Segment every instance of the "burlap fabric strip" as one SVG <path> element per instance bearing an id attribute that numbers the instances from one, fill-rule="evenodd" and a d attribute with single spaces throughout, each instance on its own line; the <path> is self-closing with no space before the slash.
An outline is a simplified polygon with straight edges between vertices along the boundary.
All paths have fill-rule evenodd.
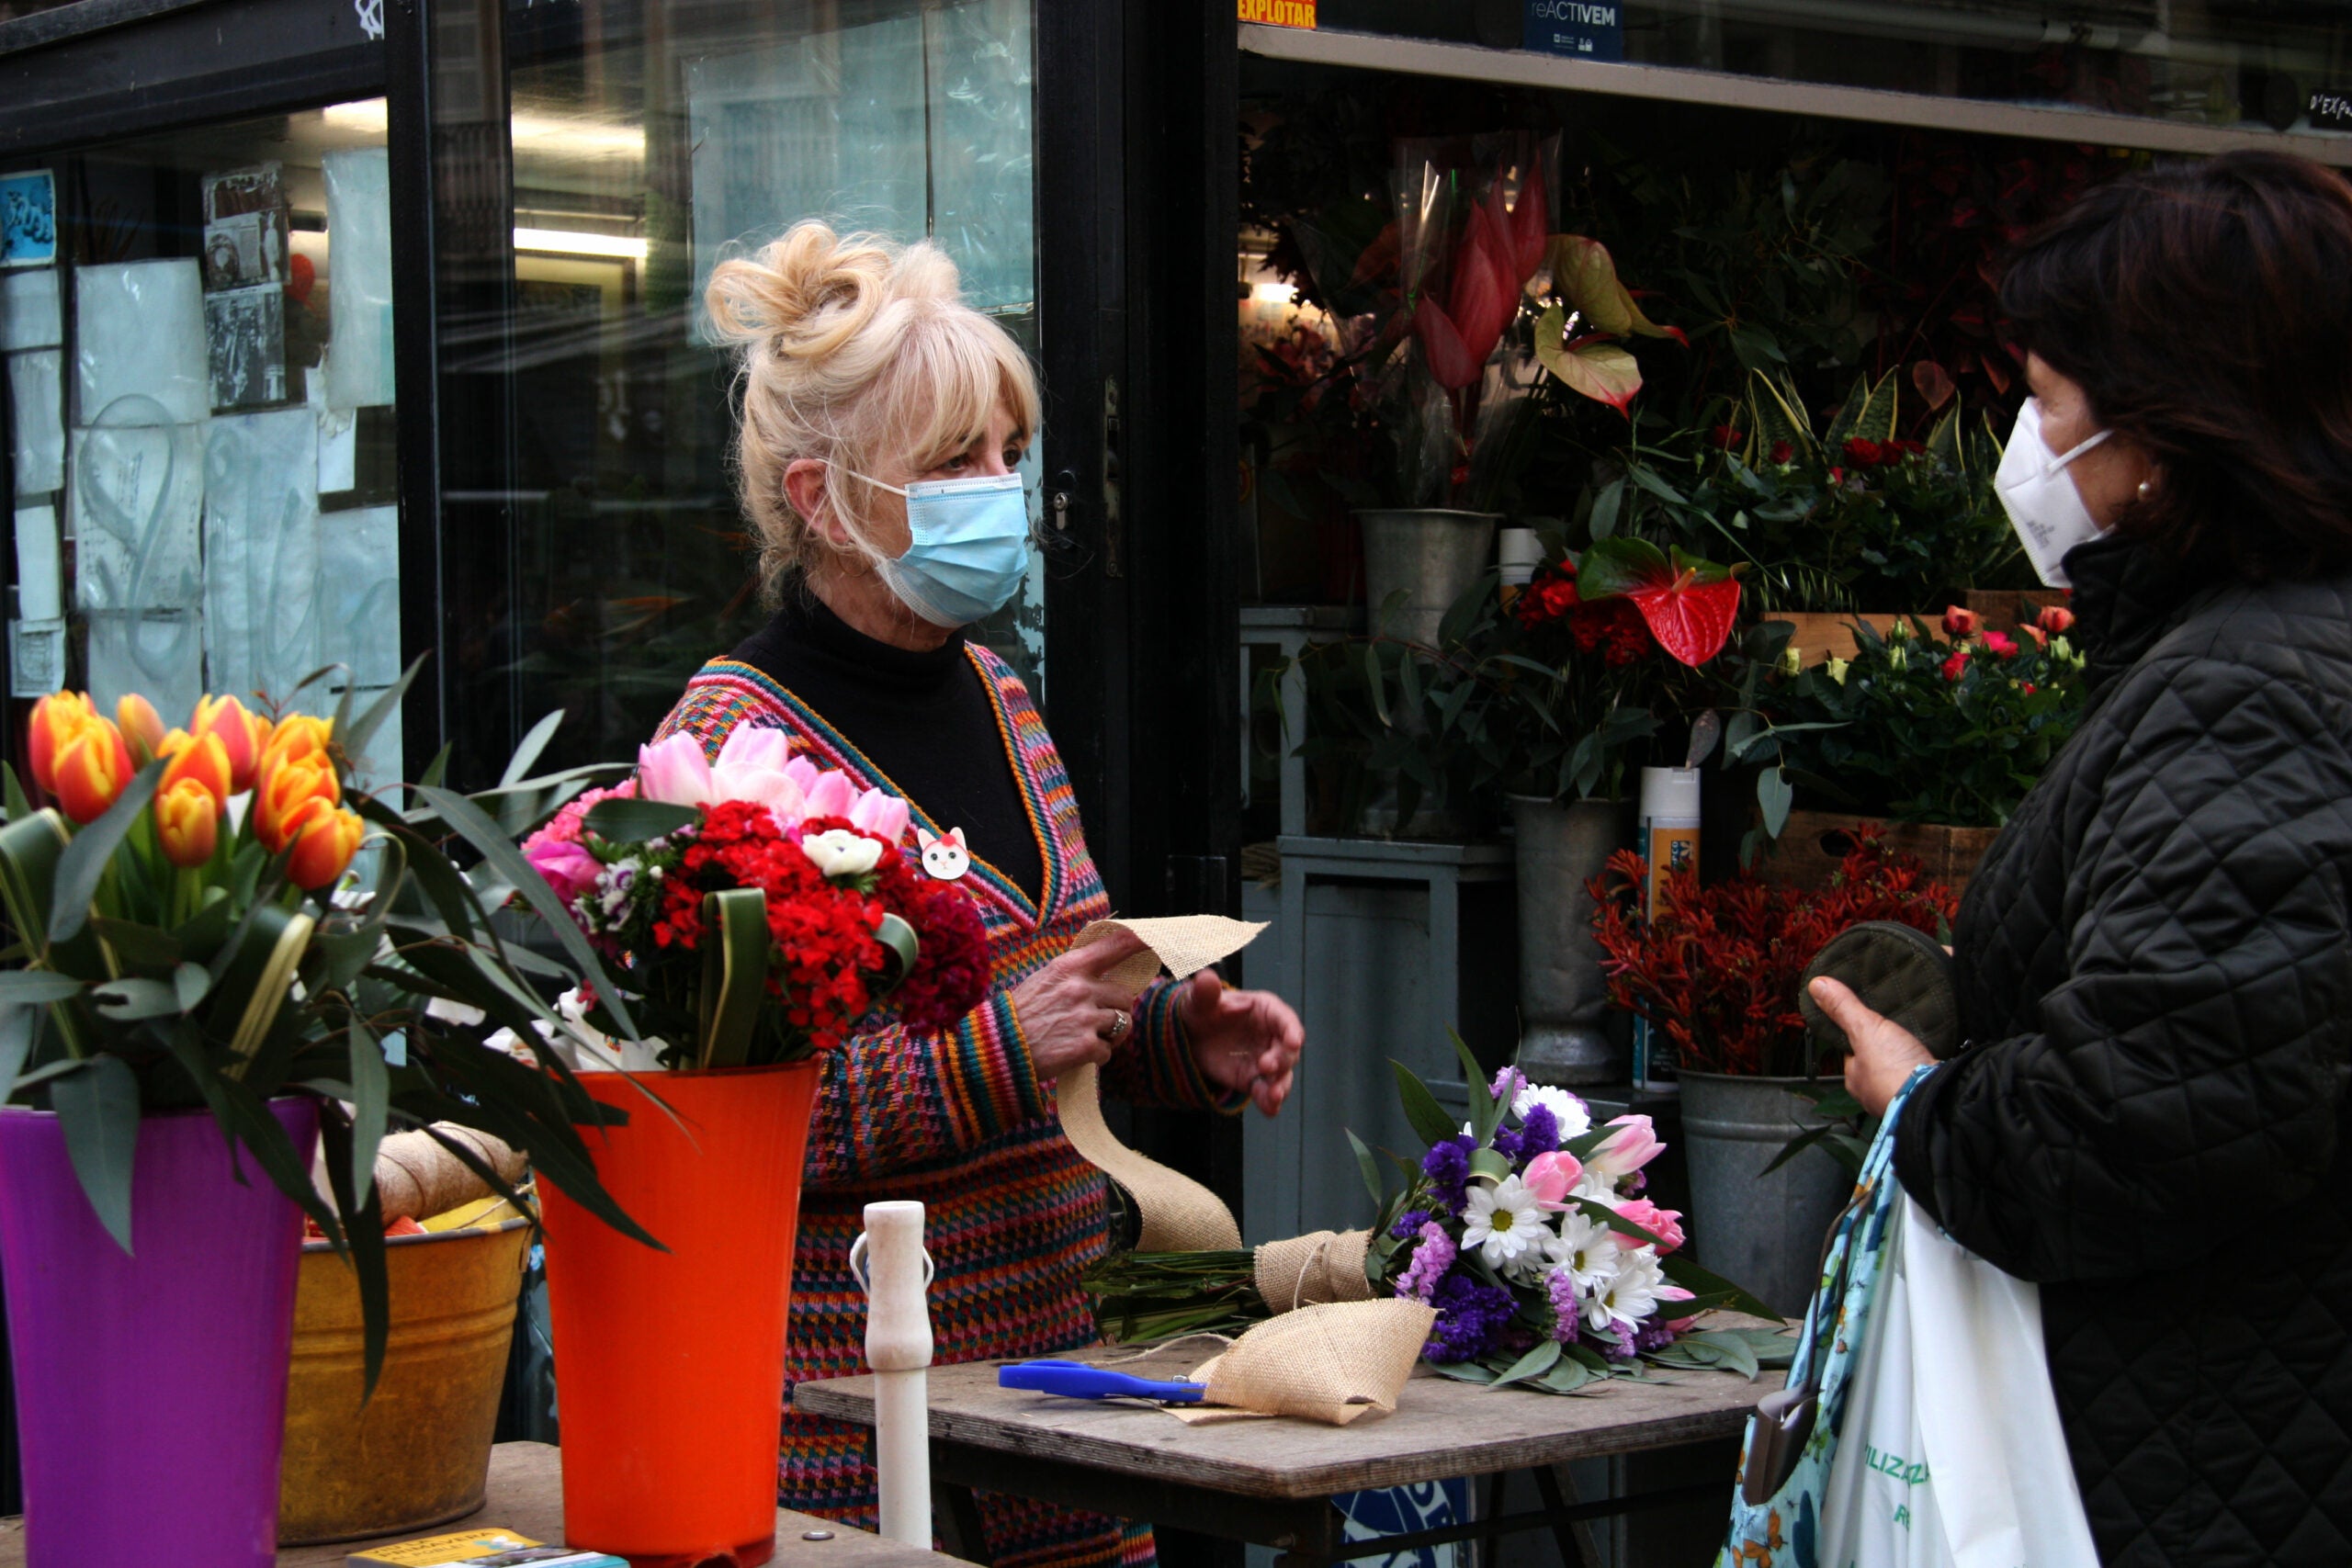
<path id="1" fill-rule="evenodd" d="M 1205 1404 L 1221 1409 L 1169 1405 L 1169 1413 L 1193 1425 L 1254 1416 L 1289 1416 L 1344 1426 L 1370 1413 L 1391 1414 L 1434 1325 L 1435 1310 L 1415 1300 L 1392 1298 L 1310 1304 L 1259 1324 L 1237 1338 L 1228 1349 L 1193 1371 L 1193 1380 L 1206 1383 Z"/>
<path id="2" fill-rule="evenodd" d="M 1237 1250 L 1241 1245 L 1238 1224 L 1227 1206 L 1204 1186 L 1127 1147 L 1109 1130 L 1101 1110 L 1098 1070 L 1091 1064 L 1068 1070 L 1057 1080 L 1057 1097 L 1063 1131 L 1079 1152 L 1126 1191 L 1141 1222 L 1137 1250 L 1151 1252 Z M 1265 926 L 1211 916 L 1095 921 L 1080 931 L 1072 947 L 1086 947 L 1115 928 L 1127 929 L 1146 943 L 1146 949 L 1111 971 L 1107 978 L 1133 1002 L 1164 966 L 1181 980 L 1246 946 Z"/>
<path id="3" fill-rule="evenodd" d="M 1370 1301 L 1374 1293 L 1364 1266 L 1371 1238 L 1369 1231 L 1335 1232 L 1325 1230 L 1289 1239 L 1263 1244 L 1255 1249 L 1254 1284 L 1269 1308 L 1279 1314 L 1317 1303 Z"/>

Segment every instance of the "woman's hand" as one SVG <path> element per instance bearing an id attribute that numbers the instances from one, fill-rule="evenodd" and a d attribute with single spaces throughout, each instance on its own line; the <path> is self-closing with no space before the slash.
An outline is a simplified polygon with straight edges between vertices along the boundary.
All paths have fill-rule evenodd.
<path id="1" fill-rule="evenodd" d="M 1177 1005 L 1198 1066 L 1210 1081 L 1228 1090 L 1248 1090 L 1261 1113 L 1274 1116 L 1289 1091 L 1295 1063 L 1304 1043 L 1303 1027 L 1295 1010 L 1272 992 L 1228 990 L 1215 971 L 1204 970 L 1190 978 Z"/>
<path id="2" fill-rule="evenodd" d="M 1914 1034 L 1866 1007 L 1848 986 L 1824 976 L 1812 982 L 1811 994 L 1825 1014 L 1845 1032 L 1850 1048 L 1845 1072 L 1847 1089 L 1871 1116 L 1879 1116 L 1917 1066 L 1933 1065 L 1934 1057 Z"/>
<path id="3" fill-rule="evenodd" d="M 1133 996 L 1104 978 L 1120 963 L 1146 950 L 1143 942 L 1129 931 L 1115 927 L 1092 943 L 1068 951 L 1014 987 L 1010 998 L 1027 1043 L 1034 1069 L 1041 1078 L 1054 1077 L 1086 1062 L 1101 1065 L 1110 1059 L 1114 1045 L 1132 1035 Z"/>

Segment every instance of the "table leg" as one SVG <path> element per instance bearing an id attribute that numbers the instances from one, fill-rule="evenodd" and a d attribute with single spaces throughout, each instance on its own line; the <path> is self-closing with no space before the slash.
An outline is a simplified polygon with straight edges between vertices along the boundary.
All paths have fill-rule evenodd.
<path id="1" fill-rule="evenodd" d="M 1501 1529 L 1494 1528 L 1501 1518 L 1509 1475 L 1509 1472 L 1497 1472 L 1488 1476 L 1484 1506 L 1480 1511 L 1481 1520 L 1489 1527 L 1479 1539 L 1476 1568 L 1500 1568 L 1498 1552 Z"/>
<path id="2" fill-rule="evenodd" d="M 1566 1568 L 1601 1568 L 1601 1560 L 1589 1526 L 1584 1519 L 1566 1517 L 1569 1505 L 1576 1500 L 1573 1482 L 1560 1472 L 1556 1466 L 1534 1466 L 1532 1471 L 1545 1509 L 1554 1516 L 1553 1529 Z"/>

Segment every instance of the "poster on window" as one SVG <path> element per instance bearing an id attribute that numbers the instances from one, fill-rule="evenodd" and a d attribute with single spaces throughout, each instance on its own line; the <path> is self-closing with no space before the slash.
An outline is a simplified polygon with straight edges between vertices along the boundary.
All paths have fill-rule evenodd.
<path id="1" fill-rule="evenodd" d="M 47 266 L 56 260 L 56 210 L 53 175 L 46 169 L 0 175 L 0 268 Z"/>
<path id="2" fill-rule="evenodd" d="M 266 283 L 258 287 L 207 295 L 205 304 L 211 406 L 216 411 L 245 408 L 285 400 L 287 393 L 283 288 Z"/>
<path id="3" fill-rule="evenodd" d="M 12 352 L 59 346 L 62 340 L 58 269 L 51 268 L 0 273 L 0 351 Z"/>
<path id="4" fill-rule="evenodd" d="M 214 418 L 208 429 L 203 525 L 206 675 L 210 689 L 249 698 L 255 693 L 282 703 L 293 694 L 295 683 L 327 661 L 321 651 L 322 555 L 316 480 L 318 421 L 312 410 L 304 406 L 281 411 Z M 315 693 L 308 694 L 313 708 L 323 700 Z"/>
<path id="5" fill-rule="evenodd" d="M 76 266 L 74 275 L 74 346 L 73 422 L 86 427 L 105 421 L 187 423 L 203 421 L 210 410 L 205 302 L 198 262 L 190 257 Z M 126 405 L 120 415 L 109 414 L 119 402 Z"/>

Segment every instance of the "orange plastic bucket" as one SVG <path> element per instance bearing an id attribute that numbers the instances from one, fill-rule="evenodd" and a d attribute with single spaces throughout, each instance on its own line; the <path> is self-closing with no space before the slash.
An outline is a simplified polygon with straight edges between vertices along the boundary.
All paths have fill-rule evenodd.
<path id="1" fill-rule="evenodd" d="M 812 1060 L 786 1066 L 641 1075 L 676 1120 L 614 1073 L 582 1075 L 590 1094 L 629 1112 L 628 1126 L 586 1133 L 602 1184 L 628 1214 L 670 1249 L 662 1253 L 619 1235 L 546 1182 L 541 1183 L 562 1456 L 565 1539 L 572 1545 L 619 1554 L 639 1568 L 691 1568 L 712 1562 L 751 1568 L 774 1555 L 784 1348 L 803 1161 L 820 1066 Z"/>

